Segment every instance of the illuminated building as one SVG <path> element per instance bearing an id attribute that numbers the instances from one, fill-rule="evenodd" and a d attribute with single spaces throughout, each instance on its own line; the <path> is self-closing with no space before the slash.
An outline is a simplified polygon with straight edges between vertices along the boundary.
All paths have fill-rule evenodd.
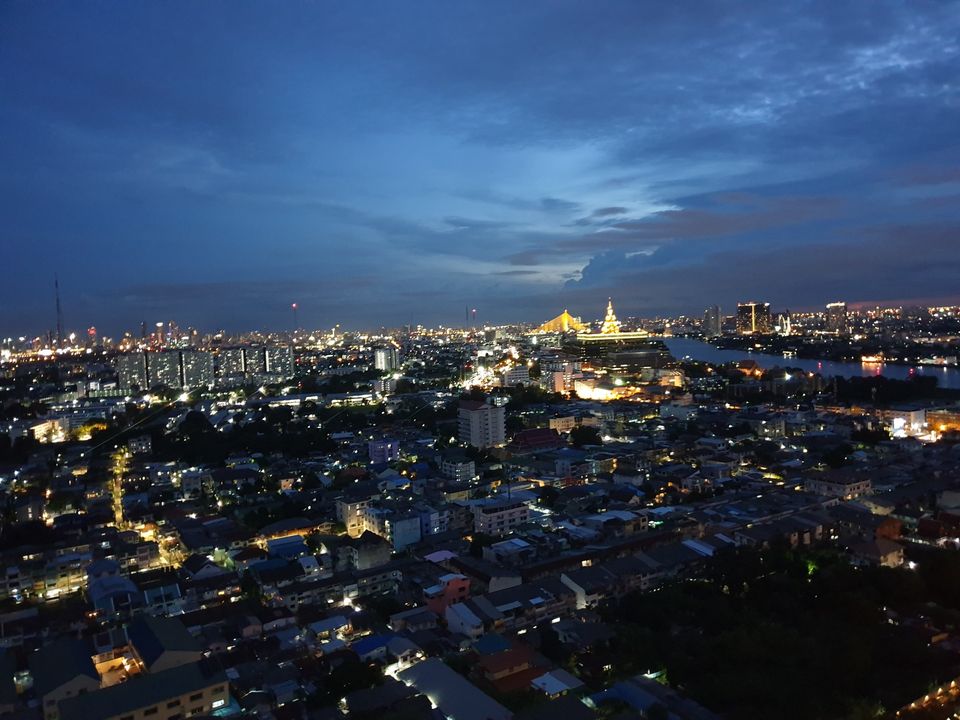
<path id="1" fill-rule="evenodd" d="M 788 309 L 788 311 L 777 316 L 776 330 L 779 334 L 786 335 L 792 334 L 792 318 Z"/>
<path id="2" fill-rule="evenodd" d="M 847 306 L 845 302 L 833 302 L 826 305 L 826 331 L 840 335 L 848 332 Z"/>
<path id="3" fill-rule="evenodd" d="M 525 385 L 530 383 L 530 379 L 529 368 L 525 365 L 521 364 L 504 371 L 501 375 L 501 384 L 505 387 L 510 387 L 518 385 Z"/>
<path id="4" fill-rule="evenodd" d="M 180 363 L 180 353 L 175 351 L 150 352 L 147 357 L 147 365 L 149 385 L 151 387 L 158 385 L 170 388 L 182 388 L 182 381 Z"/>
<path id="5" fill-rule="evenodd" d="M 290 378 L 294 376 L 294 361 L 292 348 L 288 346 L 272 346 L 265 349 L 265 372 L 285 378 Z"/>
<path id="6" fill-rule="evenodd" d="M 703 334 L 708 337 L 716 337 L 722 335 L 722 318 L 719 306 L 715 305 L 708 308 L 704 313 L 702 326 Z"/>
<path id="7" fill-rule="evenodd" d="M 133 388 L 144 390 L 148 388 L 146 354 L 141 351 L 121 355 L 117 358 L 116 365 L 120 387 L 126 390 Z"/>
<path id="8" fill-rule="evenodd" d="M 738 303 L 736 320 L 737 324 L 737 332 L 742 335 L 761 334 L 770 334 L 774 328 L 769 303 L 745 302 Z"/>
<path id="9" fill-rule="evenodd" d="M 621 324 L 615 315 L 612 303 L 612 298 L 608 298 L 608 303 L 606 311 L 606 315 L 599 333 L 608 335 L 613 334 L 620 334 L 621 328 Z"/>
<path id="10" fill-rule="evenodd" d="M 587 331 L 588 327 L 579 318 L 572 316 L 566 308 L 561 314 L 539 326 L 535 331 L 538 333 L 560 333 L 573 331 L 580 332 Z"/>
<path id="11" fill-rule="evenodd" d="M 570 352 L 575 352 L 582 357 L 590 357 L 609 356 L 613 353 L 624 354 L 623 360 L 627 360 L 628 356 L 644 355 L 642 356 L 659 355 L 663 349 L 662 346 L 650 342 L 648 332 L 642 329 L 625 332 L 621 330 L 621 324 L 613 310 L 612 301 L 608 301 L 606 314 L 599 331 L 594 333 L 586 332 L 576 334 L 576 347 L 567 348 Z"/>
<path id="12" fill-rule="evenodd" d="M 582 344 L 614 344 L 649 338 L 649 333 L 643 329 L 630 332 L 621 332 L 621 324 L 613 311 L 612 300 L 608 300 L 606 315 L 599 332 L 595 333 L 579 333 L 576 340 Z"/>
<path id="13" fill-rule="evenodd" d="M 469 401 L 465 400 L 460 403 L 458 411 L 458 438 L 460 442 L 479 448 L 497 447 L 503 445 L 505 441 L 505 408 L 501 406 L 494 406 L 482 401 Z"/>
<path id="14" fill-rule="evenodd" d="M 500 536 L 508 534 L 516 527 L 528 521 L 529 513 L 529 508 L 524 501 L 504 499 L 478 503 L 473 506 L 474 526 L 474 532 Z"/>
<path id="15" fill-rule="evenodd" d="M 210 353 L 202 351 L 185 351 L 181 352 L 183 379 L 183 386 L 187 388 L 209 387 L 213 385 L 214 379 L 213 358 Z"/>
<path id="16" fill-rule="evenodd" d="M 376 370 L 387 372 L 397 369 L 399 362 L 398 354 L 396 348 L 389 346 L 388 347 L 376 348 L 374 352 L 374 366 Z"/>
<path id="17" fill-rule="evenodd" d="M 243 347 L 244 365 L 244 372 L 248 375 L 264 375 L 267 371 L 265 348 L 261 347 Z"/>
<path id="18" fill-rule="evenodd" d="M 218 377 L 227 377 L 242 376 L 244 373 L 244 352 L 243 348 L 227 348 L 220 351 L 218 358 Z"/>

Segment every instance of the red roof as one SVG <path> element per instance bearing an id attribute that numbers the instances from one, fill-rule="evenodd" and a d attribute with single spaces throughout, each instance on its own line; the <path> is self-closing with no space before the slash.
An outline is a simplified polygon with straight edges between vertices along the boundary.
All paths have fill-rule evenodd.
<path id="1" fill-rule="evenodd" d="M 546 448 L 562 447 L 564 442 L 557 431 L 551 428 L 533 428 L 518 432 L 512 439 L 510 443 L 512 447 L 525 449 Z"/>

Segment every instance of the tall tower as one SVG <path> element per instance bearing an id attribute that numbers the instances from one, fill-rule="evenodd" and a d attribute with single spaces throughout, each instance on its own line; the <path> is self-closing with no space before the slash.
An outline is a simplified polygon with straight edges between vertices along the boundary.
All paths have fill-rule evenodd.
<path id="1" fill-rule="evenodd" d="M 830 302 L 826 306 L 826 331 L 832 333 L 839 335 L 848 333 L 848 323 L 847 306 L 845 302 Z"/>
<path id="2" fill-rule="evenodd" d="M 62 343 L 63 333 L 63 322 L 61 304 L 59 289 L 58 275 L 55 272 L 55 294 L 56 316 L 56 343 L 57 347 L 60 347 Z"/>
<path id="3" fill-rule="evenodd" d="M 614 334 L 620 332 L 621 324 L 618 320 L 615 314 L 612 303 L 612 299 L 608 297 L 608 303 L 606 311 L 606 315 L 601 327 L 600 332 L 603 334 Z"/>
<path id="4" fill-rule="evenodd" d="M 703 334 L 707 337 L 715 337 L 722 334 L 722 318 L 719 306 L 713 305 L 705 310 L 702 325 Z"/>

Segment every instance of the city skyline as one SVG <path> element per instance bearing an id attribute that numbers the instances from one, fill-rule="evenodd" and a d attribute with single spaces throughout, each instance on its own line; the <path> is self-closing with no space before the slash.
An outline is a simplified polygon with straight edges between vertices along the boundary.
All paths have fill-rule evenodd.
<path id="1" fill-rule="evenodd" d="M 110 334 L 174 316 L 211 330 L 288 329 L 295 301 L 301 327 L 459 324 L 465 307 L 479 308 L 479 323 L 540 322 L 567 306 L 585 313 L 614 295 L 622 315 L 701 314 L 706 307 L 760 297 L 777 307 L 818 308 L 838 298 L 853 304 L 957 302 L 955 245 L 960 227 L 956 85 L 960 60 L 957 5 L 709 6 L 695 9 L 607 1 L 599 5 L 570 3 L 378 5 L 374 7 L 182 5 L 175 14 L 141 2 L 76 7 L 61 3 L 7 5 L 0 20 L 10 36 L 0 48 L 4 92 L 0 128 L 11 141 L 0 150 L 6 248 L 0 336 L 30 334 L 55 326 L 53 284 L 58 273 L 65 325 L 78 331 L 93 323 Z"/>
<path id="2" fill-rule="evenodd" d="M 484 327 L 537 326 L 542 319 L 517 319 L 508 312 L 496 321 L 477 318 L 477 308 L 461 308 L 463 315 L 453 322 L 423 323 L 416 320 L 396 325 L 380 323 L 347 325 L 337 322 L 325 326 L 309 327 L 299 323 L 291 324 L 288 307 L 285 326 L 283 318 L 275 325 L 241 327 L 201 326 L 171 318 L 162 321 L 144 320 L 128 327 L 109 328 L 79 321 L 58 327 L 60 316 L 60 298 L 55 294 L 54 305 L 56 309 L 44 329 L 35 328 L 25 333 L 1 336 L 3 340 L 46 341 L 67 345 L 105 338 L 118 341 L 124 333 L 135 339 L 141 335 L 148 340 L 160 333 L 180 337 L 189 334 L 240 336 L 248 334 L 280 334 L 347 332 L 374 333 L 382 331 L 393 332 L 408 327 L 460 329 L 475 329 Z M 924 308 L 929 310 L 960 307 L 960 299 L 948 303 L 946 298 L 920 298 L 886 302 L 834 299 L 816 306 L 790 305 L 776 306 L 754 299 L 740 299 L 725 306 L 710 304 L 700 312 L 696 310 L 665 314 L 622 313 L 630 321 L 649 323 L 684 319 L 691 321 L 716 309 L 720 320 L 735 320 L 742 305 L 766 304 L 772 313 L 792 313 L 829 316 L 832 305 L 840 305 L 852 313 L 867 313 L 880 310 L 891 311 Z M 588 325 L 601 325 L 605 309 L 614 298 L 609 296 L 592 314 L 572 312 L 573 316 L 582 320 Z M 570 308 L 564 308 L 563 313 L 568 313 Z"/>

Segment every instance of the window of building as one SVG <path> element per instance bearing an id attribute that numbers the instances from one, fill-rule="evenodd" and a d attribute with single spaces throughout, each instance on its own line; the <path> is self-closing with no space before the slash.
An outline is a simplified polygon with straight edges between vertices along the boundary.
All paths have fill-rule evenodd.
<path id="1" fill-rule="evenodd" d="M 202 699 L 203 695 L 203 693 L 201 692 L 191 695 L 189 699 L 191 701 L 196 701 Z"/>
<path id="2" fill-rule="evenodd" d="M 179 706 L 182 702 L 178 699 L 177 699 L 167 703 L 167 708 L 170 709 Z"/>
<path id="3" fill-rule="evenodd" d="M 149 716 L 156 715 L 158 712 L 158 706 L 154 706 L 145 710 L 144 709 L 143 715 L 145 716 Z"/>

